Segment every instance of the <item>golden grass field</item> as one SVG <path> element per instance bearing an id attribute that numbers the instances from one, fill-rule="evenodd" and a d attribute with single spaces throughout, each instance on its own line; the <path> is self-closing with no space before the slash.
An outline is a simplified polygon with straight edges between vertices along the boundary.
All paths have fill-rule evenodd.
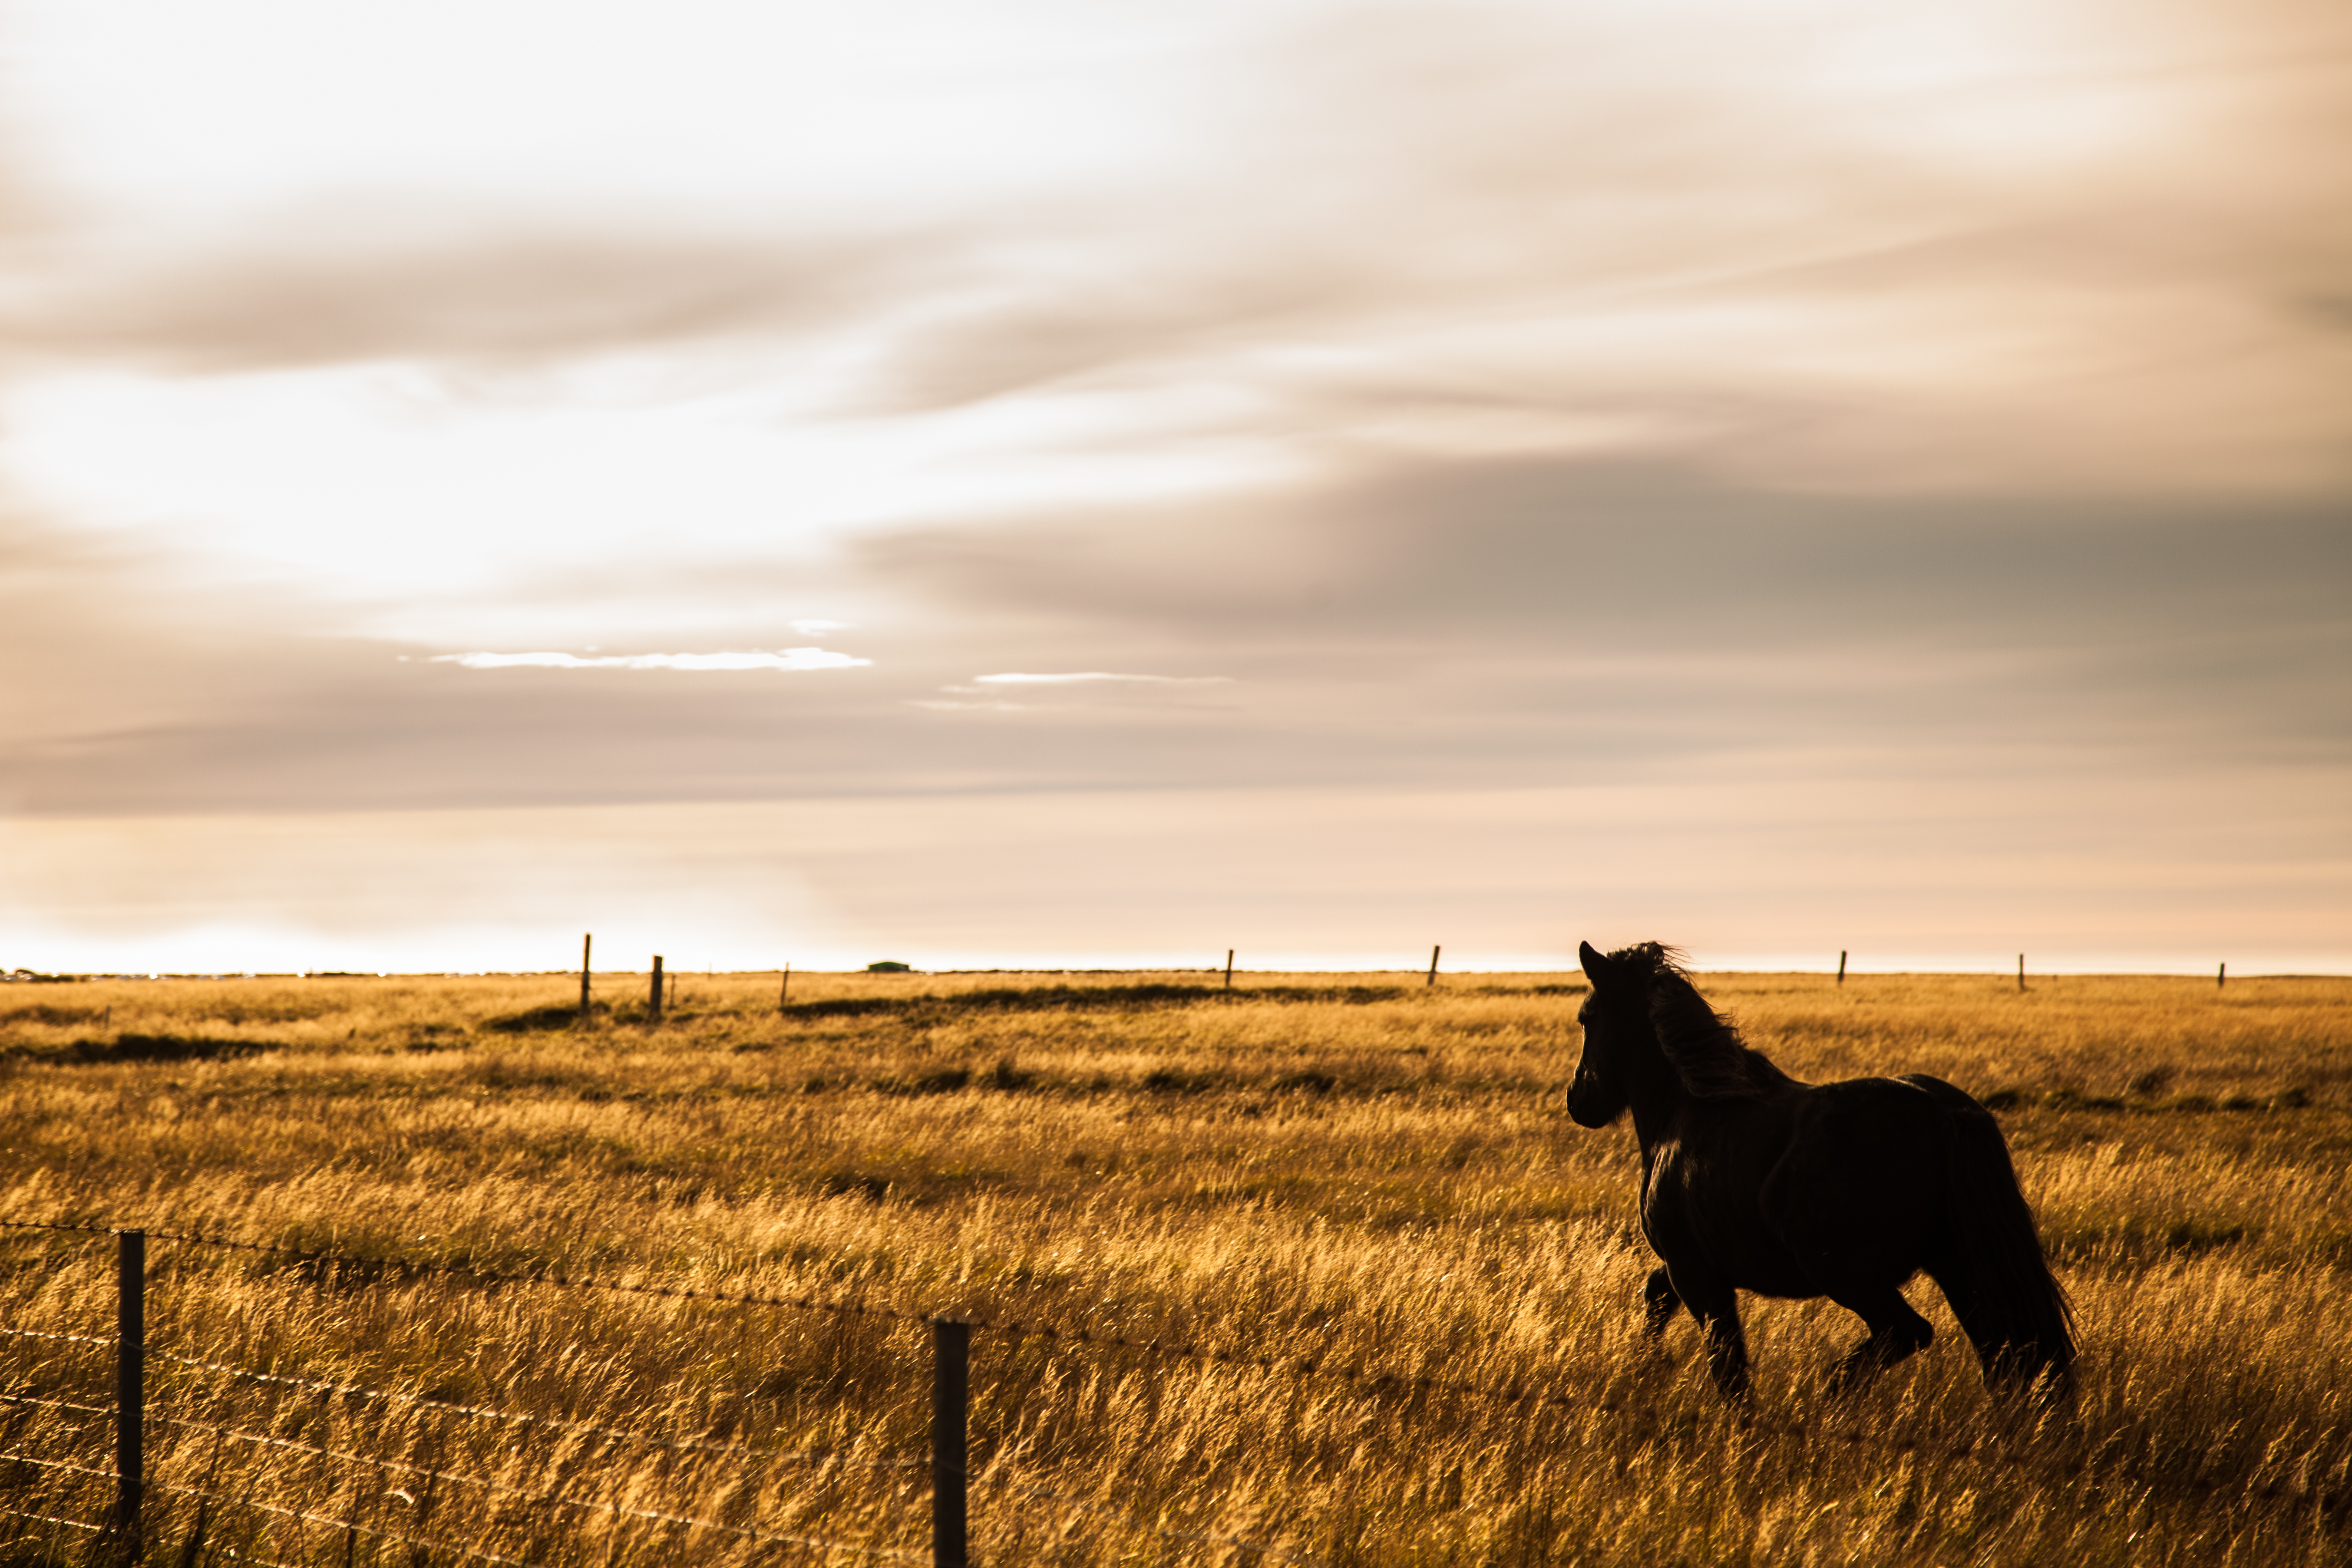
<path id="1" fill-rule="evenodd" d="M 972 1549 L 981 1563 L 2343 1563 L 2352 1559 L 2352 980 L 2039 979 L 1725 974 L 1698 977 L 1759 1047 L 1801 1078 L 1933 1071 L 1995 1103 L 2082 1325 L 2081 1401 L 2073 1428 L 2021 1433 L 1993 1422 L 1971 1355 L 1929 1283 L 1911 1289 L 1938 1342 L 1855 1400 L 1828 1401 L 1822 1377 L 1861 1325 L 1832 1305 L 1747 1300 L 1763 1419 L 1744 1426 L 1712 1393 L 1686 1318 L 1657 1358 L 1640 1349 L 1632 1131 L 1577 1130 L 1559 1108 L 1578 1052 L 1578 976 L 1248 975 L 1227 995 L 1202 975 L 795 975 L 786 1016 L 772 976 L 684 977 L 670 1016 L 646 1026 L 642 977 L 598 976 L 611 1010 L 582 1028 L 549 1013 L 577 996 L 565 976 L 96 982 L 0 990 L 0 1216 L 143 1224 L 309 1248 L 869 1304 L 906 1321 L 338 1268 L 181 1243 L 151 1243 L 150 1471 L 157 1485 L 213 1491 L 200 1549 L 192 1494 L 164 1490 L 151 1508 L 153 1562 L 457 1563 L 459 1549 L 554 1564 L 890 1562 L 641 1517 L 658 1512 L 927 1556 L 928 1314 L 945 1312 L 1535 1395 L 1507 1399 L 974 1331 Z M 106 1420 L 44 1405 L 1 1405 L 0 1563 L 83 1562 L 91 1537 L 19 1515 L 101 1517 L 110 1482 L 26 1458 L 110 1464 Z M 105 1237 L 8 1231 L 2 1327 L 104 1336 L 113 1321 L 112 1246 Z M 110 1351 L 19 1334 L 0 1339 L 11 1394 L 104 1405 Z M 563 1429 L 226 1378 L 165 1354 L 584 1424 Z"/>

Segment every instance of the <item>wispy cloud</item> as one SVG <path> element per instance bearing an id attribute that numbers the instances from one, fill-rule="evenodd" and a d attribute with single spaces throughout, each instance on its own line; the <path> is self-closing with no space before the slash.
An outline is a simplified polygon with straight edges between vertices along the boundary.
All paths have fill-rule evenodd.
<path id="1" fill-rule="evenodd" d="M 1095 671 L 1060 673 L 1033 673 L 1009 672 L 977 676 L 974 679 L 982 685 L 1046 685 L 1111 682 L 1186 685 L 1229 683 L 1232 678 L 1220 676 L 1183 677 Z"/>
<path id="2" fill-rule="evenodd" d="M 799 671 L 871 666 L 872 660 L 812 647 L 765 651 L 729 651 L 702 654 L 661 653 L 583 658 L 567 653 L 545 651 L 514 653 L 474 652 L 434 656 L 431 662 L 450 662 L 470 668 L 539 668 L 589 669 L 669 669 L 693 671 L 738 671 L 764 669 Z"/>
<path id="3" fill-rule="evenodd" d="M 790 624 L 793 630 L 804 636 L 819 636 L 826 633 L 855 628 L 856 623 L 818 618 L 793 619 Z"/>

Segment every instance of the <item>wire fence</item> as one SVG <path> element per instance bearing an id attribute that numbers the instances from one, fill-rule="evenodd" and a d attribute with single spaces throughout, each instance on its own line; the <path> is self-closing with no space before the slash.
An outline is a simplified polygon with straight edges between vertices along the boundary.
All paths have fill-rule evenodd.
<path id="1" fill-rule="evenodd" d="M 938 1353 L 930 1454 L 879 1454 L 856 1447 L 771 1447 L 713 1437 L 679 1437 L 352 1383 L 294 1376 L 240 1364 L 224 1356 L 155 1349 L 156 1361 L 236 1384 L 423 1413 L 702 1458 L 912 1476 L 928 1471 L 933 1498 L 930 1551 L 793 1531 L 551 1488 L 534 1488 L 409 1459 L 393 1459 L 158 1409 L 151 1416 L 160 1425 L 214 1437 L 215 1460 L 227 1444 L 298 1457 L 331 1468 L 358 1467 L 422 1486 L 466 1488 L 503 1507 L 573 1514 L 729 1539 L 747 1547 L 792 1547 L 869 1560 L 929 1557 L 940 1568 L 968 1568 L 967 1487 L 971 1484 L 1094 1517 L 1163 1540 L 1320 1568 L 1319 1559 L 1271 1542 L 1150 1522 L 1102 1502 L 1039 1487 L 1003 1463 L 968 1470 L 961 1351 L 950 1389 L 945 1352 Z M 103 1524 L 10 1509 L 1 1514 L 63 1528 L 139 1540 L 142 1471 L 134 1437 L 149 1414 L 127 1366 L 143 1363 L 143 1259 L 146 1239 L 285 1258 L 310 1268 L 415 1279 L 436 1278 L 790 1310 L 933 1328 L 936 1348 L 980 1331 L 1091 1351 L 1132 1353 L 1335 1385 L 1378 1396 L 1443 1394 L 1520 1409 L 1568 1406 L 1602 1415 L 1626 1407 L 1618 1396 L 1393 1373 L 1303 1357 L 1249 1354 L 1184 1341 L 1141 1339 L 1061 1325 L 982 1319 L 942 1319 L 870 1302 L 703 1289 L 567 1274 L 557 1269 L 496 1269 L 460 1260 L 371 1256 L 178 1231 L 145 1231 L 100 1223 L 0 1218 L 0 1228 L 119 1237 L 141 1247 L 137 1284 L 124 1264 L 122 1320 L 114 1336 L 0 1327 L 0 1337 L 59 1344 L 68 1354 L 112 1349 L 118 1360 L 117 1401 L 110 1406 L 0 1389 L 0 1405 L 114 1421 L 119 1433 L 115 1469 L 9 1450 L 0 1461 L 115 1483 L 116 1507 Z M 1946 1445 L 1823 1423 L 1809 1425 L 1751 1411 L 1744 1419 L 1751 1430 L 1808 1440 L 1823 1438 L 1948 1461 L 1980 1459 L 2068 1484 L 2086 1478 L 2093 1461 L 1987 1439 Z M 520 1562 L 486 1548 L 334 1513 L 164 1481 L 155 1489 L 210 1510 L 232 1510 L 358 1537 L 471 1561 Z M 2230 1486 L 2189 1480 L 2186 1489 L 2269 1500 L 2307 1500 L 2279 1487 Z M 2109 1462 L 2104 1472 L 2159 1488 L 2168 1482 Z M 268 1560 L 222 1550 L 268 1568 Z"/>
<path id="2" fill-rule="evenodd" d="M 187 1354 L 144 1344 L 144 1243 L 152 1240 L 276 1256 L 309 1266 L 413 1279 L 446 1277 L 486 1284 L 548 1287 L 719 1304 L 767 1307 L 905 1324 L 926 1324 L 963 1342 L 974 1326 L 1029 1337 L 1102 1344 L 1229 1364 L 1257 1364 L 1262 1361 L 1164 1344 L 1067 1333 L 1046 1326 L 964 1322 L 868 1304 L 573 1276 L 554 1269 L 510 1270 L 443 1259 L 376 1257 L 179 1231 L 146 1230 L 99 1223 L 0 1218 L 0 1228 L 120 1238 L 127 1260 L 135 1244 L 139 1263 L 122 1271 L 122 1321 L 114 1336 L 0 1327 L 0 1337 L 51 1343 L 78 1352 L 114 1351 L 120 1366 L 152 1360 L 245 1384 L 356 1402 L 404 1406 L 457 1419 L 562 1434 L 576 1439 L 738 1461 L 896 1473 L 928 1472 L 933 1493 L 933 1539 L 929 1552 L 735 1522 L 675 1510 L 521 1486 L 451 1468 L 335 1447 L 147 1406 L 143 1394 L 120 1388 L 113 1406 L 0 1390 L 0 1405 L 113 1420 L 121 1432 L 142 1428 L 147 1421 L 236 1445 L 397 1478 L 414 1487 L 459 1487 L 512 1506 L 593 1515 L 684 1532 L 724 1536 L 747 1546 L 803 1548 L 867 1560 L 921 1559 L 961 1568 L 969 1562 L 963 1503 L 971 1482 L 1104 1518 L 1166 1541 L 1213 1545 L 1275 1562 L 1317 1564 L 1313 1557 L 1241 1536 L 1169 1528 L 1017 1479 L 999 1465 L 976 1473 L 966 1468 L 962 1408 L 969 1396 L 961 1375 L 956 1379 L 954 1432 L 942 1432 L 936 1403 L 931 1455 L 880 1455 L 840 1447 L 772 1447 L 708 1437 L 668 1437 L 547 1415 L 471 1405 L 416 1392 L 270 1373 L 213 1354 Z M 215 1510 L 230 1510 L 472 1561 L 520 1562 L 477 1544 L 434 1538 L 352 1517 L 173 1482 L 160 1482 L 153 1489 Z M 136 1460 L 112 1469 L 10 1450 L 0 1460 L 110 1482 L 119 1488 L 117 1504 L 103 1525 L 56 1518 L 71 1528 L 139 1539 L 138 1499 L 147 1480 Z M 952 1501 L 953 1529 L 941 1529 L 943 1501 Z"/>
<path id="3" fill-rule="evenodd" d="M 460 1261 L 376 1256 L 293 1247 L 187 1232 L 146 1229 L 147 1238 L 275 1256 L 305 1264 L 413 1279 L 446 1275 L 491 1284 L 551 1287 L 730 1305 L 764 1307 L 913 1324 L 931 1321 L 929 1315 L 865 1302 L 827 1300 L 814 1297 L 726 1291 L 571 1275 L 552 1268 L 525 1271 L 499 1269 Z M 1187 1342 L 1143 1340 L 1087 1329 L 964 1316 L 974 1330 L 1094 1349 L 1138 1352 L 1214 1366 L 1323 1379 L 1380 1393 L 1444 1393 L 1514 1405 L 1536 1403 L 1563 1407 L 1614 1409 L 1614 1405 L 1546 1390 L 1524 1387 L 1496 1388 L 1462 1380 L 1370 1372 L 1359 1365 L 1334 1366 L 1308 1358 L 1288 1358 L 1216 1349 Z M 0 1221 L 0 1227 L 38 1228 L 99 1235 L 118 1235 L 121 1227 L 104 1225 Z"/>

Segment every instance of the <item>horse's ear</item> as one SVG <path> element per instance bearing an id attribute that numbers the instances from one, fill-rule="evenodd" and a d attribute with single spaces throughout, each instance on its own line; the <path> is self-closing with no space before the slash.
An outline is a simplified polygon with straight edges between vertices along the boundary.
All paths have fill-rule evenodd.
<path id="1" fill-rule="evenodd" d="M 1580 966 L 1591 983 L 1597 988 L 1613 977 L 1613 971 L 1609 960 L 1587 942 L 1580 942 L 1579 954 Z"/>

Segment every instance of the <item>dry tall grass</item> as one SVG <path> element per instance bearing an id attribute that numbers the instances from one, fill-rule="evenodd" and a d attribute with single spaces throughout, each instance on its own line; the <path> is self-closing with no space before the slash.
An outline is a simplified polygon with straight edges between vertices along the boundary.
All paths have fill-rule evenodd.
<path id="1" fill-rule="evenodd" d="M 646 1515 L 910 1551 L 922 1545 L 929 1312 L 1528 1393 L 1515 1401 L 979 1331 L 974 1338 L 974 1552 L 982 1563 L 2345 1563 L 2352 1553 L 2352 982 L 2048 979 L 2025 994 L 1990 978 L 1714 975 L 1701 985 L 1800 1077 L 1927 1069 L 1994 1100 L 2083 1318 L 2078 1425 L 2039 1436 L 1995 1428 L 1966 1346 L 1928 1284 L 1912 1290 L 1939 1342 L 1857 1401 L 1828 1403 L 1822 1377 L 1860 1325 L 1827 1304 L 1749 1302 L 1764 1421 L 1743 1426 L 1711 1393 L 1685 1321 L 1658 1360 L 1639 1350 L 1631 1131 L 1580 1132 L 1559 1110 L 1576 1057 L 1576 977 L 1250 976 L 1229 998 L 1198 977 L 794 976 L 793 1015 L 777 1015 L 772 978 L 685 977 L 678 1008 L 655 1028 L 630 1005 L 570 1027 L 564 978 L 105 983 L 0 991 L 0 1215 L 128 1220 L 297 1247 L 871 1304 L 913 1321 L 320 1268 L 180 1243 L 154 1244 L 150 1335 L 176 1355 L 578 1424 L 560 1429 L 236 1379 L 167 1359 L 152 1370 L 152 1466 L 163 1483 L 221 1495 L 203 1520 L 205 1562 L 455 1562 L 457 1547 L 550 1563 L 812 1562 L 829 1553 Z M 5 1233 L 5 1327 L 103 1335 L 113 1308 L 104 1238 Z M 26 1459 L 107 1463 L 100 1416 L 10 1405 L 0 1507 L 97 1520 L 108 1483 Z M 0 1338 L 14 1393 L 103 1405 L 104 1347 Z M 76 1560 L 82 1533 L 1 1515 L 19 1563 Z M 174 1490 L 158 1507 L 158 1558 L 176 1562 L 198 1525 L 194 1498 Z M 634 999 L 643 982 L 605 976 L 600 993 Z"/>

